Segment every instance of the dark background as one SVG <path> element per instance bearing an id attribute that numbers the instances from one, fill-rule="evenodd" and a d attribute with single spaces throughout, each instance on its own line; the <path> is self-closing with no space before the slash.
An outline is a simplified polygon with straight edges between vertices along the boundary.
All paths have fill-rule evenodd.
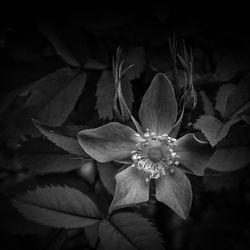
<path id="1" fill-rule="evenodd" d="M 0 86 L 1 96 L 18 87 L 34 81 L 67 65 L 54 51 L 52 46 L 39 29 L 39 23 L 48 21 L 48 25 L 55 26 L 68 31 L 62 34 L 70 44 L 71 29 L 74 33 L 74 27 L 80 27 L 85 41 L 81 48 L 74 45 L 73 36 L 71 42 L 75 53 L 83 63 L 92 52 L 90 48 L 94 41 L 101 41 L 105 48 L 107 56 L 101 57 L 109 63 L 118 45 L 124 47 L 132 45 L 138 45 L 143 46 L 148 56 L 147 60 L 152 63 L 154 58 L 159 71 L 170 71 L 169 52 L 168 39 L 174 36 L 180 41 L 185 40 L 187 46 L 192 47 L 195 55 L 195 72 L 201 75 L 215 71 L 217 59 L 234 49 L 248 50 L 250 42 L 250 8 L 239 4 L 230 6 L 228 3 L 223 6 L 206 3 L 201 3 L 197 5 L 187 3 L 181 5 L 156 2 L 136 4 L 130 0 L 110 3 L 85 3 L 80 6 L 76 6 L 71 3 L 54 6 L 38 3 L 31 6 L 5 6 L 0 9 Z M 250 249 L 250 196 L 249 171 L 247 167 L 239 171 L 220 177 L 211 177 L 197 178 L 191 176 L 194 198 L 190 218 L 186 221 L 181 220 L 163 205 L 158 203 L 155 211 L 145 210 L 145 214 L 154 214 L 156 224 L 165 239 L 167 249 Z M 36 249 L 36 242 L 41 239 L 37 236 L 16 236 L 1 232 L 1 249 Z M 77 117 L 74 121 L 79 124 L 85 124 L 97 126 L 101 123 L 94 108 L 96 84 L 89 84 L 85 87 L 88 92 L 88 98 L 85 102 L 84 117 Z M 134 109 L 138 109 L 140 99 L 149 85 L 144 82 L 154 76 L 152 70 L 146 68 L 141 77 L 133 81 L 133 90 L 136 99 Z M 9 136 L 1 133 L 1 166 L 12 157 L 8 148 L 10 143 Z M 90 249 L 79 235 L 68 239 L 65 249 L 82 249 Z M 96 83 L 100 75 L 99 70 L 89 70 L 92 81 Z M 205 88 L 211 96 L 214 86 L 207 84 Z M 1 181 L 11 177 L 9 172 Z M 6 118 L 1 116 L 2 121 Z"/>

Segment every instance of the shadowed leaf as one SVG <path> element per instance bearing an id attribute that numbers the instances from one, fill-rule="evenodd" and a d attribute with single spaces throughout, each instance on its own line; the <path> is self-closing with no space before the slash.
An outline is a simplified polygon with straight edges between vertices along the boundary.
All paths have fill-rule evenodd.
<path id="1" fill-rule="evenodd" d="M 158 250 L 163 250 L 163 241 L 160 236 L 155 227 L 145 218 L 137 214 L 133 213 L 119 213 L 112 216 L 108 219 L 104 220 L 100 223 L 99 232 L 100 238 L 102 243 L 105 250 L 118 250 L 116 249 L 125 250 L 149 250 L 153 249 Z"/>
<path id="2" fill-rule="evenodd" d="M 234 50 L 230 52 L 220 59 L 220 60 L 217 65 L 216 69 L 216 73 L 215 73 L 217 77 L 220 81 L 228 81 L 233 78 L 236 74 L 238 72 L 248 70 L 250 69 L 250 54 L 249 49 L 245 48 L 241 48 L 241 49 Z"/>
<path id="3" fill-rule="evenodd" d="M 17 196 L 16 198 L 12 200 L 12 204 L 17 208 L 17 210 L 27 218 L 33 221 L 46 225 L 59 228 L 78 228 L 93 224 L 99 221 L 100 219 L 99 211 L 93 201 L 87 196 L 76 189 L 64 186 L 65 187 L 57 186 L 52 186 L 48 187 L 43 187 L 45 188 L 38 187 L 33 191 L 28 191 L 25 193 Z"/>
<path id="4" fill-rule="evenodd" d="M 228 102 L 228 99 L 233 90 L 234 90 L 235 86 L 234 84 L 223 84 L 219 89 L 216 96 L 216 104 L 215 109 L 219 111 L 222 117 L 225 118 L 225 114 Z"/>
<path id="5" fill-rule="evenodd" d="M 234 89 L 228 99 L 228 103 L 226 107 L 225 114 L 226 117 L 235 117 L 247 110 L 249 111 L 250 109 L 250 83 L 249 85 L 250 79 L 250 74 L 249 74 L 245 77 L 244 77 Z"/>
<path id="6" fill-rule="evenodd" d="M 31 93 L 25 104 L 23 108 L 23 112 L 28 116 L 36 119 L 52 126 L 58 126 L 62 124 L 66 119 L 70 113 L 73 109 L 78 99 L 81 94 L 86 82 L 86 73 L 75 70 L 68 68 L 63 68 L 49 75 L 34 83 L 32 88 Z"/>
<path id="7" fill-rule="evenodd" d="M 67 134 L 61 134 L 59 129 L 59 133 L 56 133 L 57 128 L 55 127 L 51 127 L 47 125 L 41 123 L 37 121 L 34 121 L 35 126 L 38 128 L 41 133 L 47 137 L 47 139 L 54 143 L 59 147 L 72 154 L 79 156 L 89 157 L 88 156 L 81 147 L 77 140 L 76 135 L 74 136 Z"/>
<path id="8" fill-rule="evenodd" d="M 115 191 L 115 187 L 116 185 L 115 180 L 115 176 L 117 169 L 111 162 L 107 163 L 99 163 L 97 164 L 100 177 L 101 180 L 104 186 L 110 194 L 114 195 Z"/>
<path id="9" fill-rule="evenodd" d="M 237 170 L 245 166 L 250 163 L 250 127 L 245 125 L 244 127 L 236 128 L 232 129 L 226 138 L 223 139 L 217 146 L 216 151 L 207 164 L 207 167 L 215 170 L 225 172 Z"/>
<path id="10" fill-rule="evenodd" d="M 213 116 L 215 115 L 215 111 L 213 106 L 211 102 L 208 97 L 204 91 L 200 91 L 199 93 L 203 103 L 204 114 L 206 115 Z"/>
<path id="11" fill-rule="evenodd" d="M 232 119 L 225 123 L 222 122 L 216 118 L 212 116 L 207 115 L 203 115 L 199 117 L 194 125 L 195 128 L 201 130 L 202 132 L 206 137 L 209 141 L 212 146 L 214 146 L 226 136 L 229 131 L 231 126 L 239 121 L 239 119 Z"/>

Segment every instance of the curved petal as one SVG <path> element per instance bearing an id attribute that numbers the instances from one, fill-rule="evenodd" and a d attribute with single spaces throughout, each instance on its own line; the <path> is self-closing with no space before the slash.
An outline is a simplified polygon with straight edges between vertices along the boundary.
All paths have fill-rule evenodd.
<path id="1" fill-rule="evenodd" d="M 206 169 L 206 165 L 208 161 L 212 155 L 214 151 L 210 145 L 209 143 L 203 142 L 195 138 L 194 134 L 186 134 L 186 135 L 180 138 L 176 141 L 176 147 L 175 151 L 179 157 L 179 161 L 182 165 L 190 170 L 195 174 L 200 176 L 204 175 L 204 170 Z"/>
<path id="2" fill-rule="evenodd" d="M 114 210 L 120 208 L 133 205 L 138 203 L 145 202 L 149 200 L 149 182 L 146 182 L 146 181 L 143 175 L 139 170 L 134 167 L 129 166 L 129 167 L 117 174 L 115 178 L 116 180 L 116 188 L 114 197 L 109 209 L 110 213 Z"/>
<path id="3" fill-rule="evenodd" d="M 177 168 L 176 168 L 173 174 L 169 174 L 163 175 L 158 179 L 156 181 L 156 199 L 169 207 L 178 214 L 181 218 L 186 219 L 188 216 L 189 212 L 191 208 L 192 200 L 192 188 L 190 182 L 188 178 L 183 171 Z"/>
<path id="4" fill-rule="evenodd" d="M 79 143 L 81 146 L 91 157 L 100 162 L 105 162 L 124 159 L 130 156 L 132 151 L 136 149 L 136 143 L 138 143 L 140 139 L 139 137 L 135 136 L 136 132 L 129 127 L 119 123 L 115 122 L 111 122 L 103 126 L 93 129 L 89 129 L 81 131 L 77 135 Z"/>
<path id="5" fill-rule="evenodd" d="M 165 134 L 170 132 L 174 125 L 176 121 L 177 115 L 177 104 L 175 96 L 174 90 L 170 81 L 164 73 L 158 73 L 152 81 L 150 86 L 144 96 L 140 108 L 139 113 L 139 117 L 144 129 L 148 128 L 150 131 L 154 132 L 159 135 Z"/>

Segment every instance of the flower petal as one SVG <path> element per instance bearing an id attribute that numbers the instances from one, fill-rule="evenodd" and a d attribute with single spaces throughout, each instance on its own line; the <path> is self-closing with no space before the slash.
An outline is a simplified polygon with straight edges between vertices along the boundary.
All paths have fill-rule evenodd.
<path id="1" fill-rule="evenodd" d="M 110 213 L 114 210 L 120 208 L 133 205 L 139 203 L 148 201 L 149 197 L 149 182 L 146 182 L 146 181 L 142 173 L 137 169 L 135 167 L 129 166 L 129 167 L 117 174 L 115 178 L 116 180 L 116 188 L 114 197 L 109 209 Z"/>
<path id="2" fill-rule="evenodd" d="M 177 117 L 177 104 L 175 96 L 174 90 L 170 81 L 164 73 L 158 73 L 152 81 L 150 86 L 144 96 L 141 105 L 139 112 L 139 117 L 144 129 L 148 128 L 150 131 L 154 132 L 159 135 L 165 134 L 170 132 L 174 125 Z"/>
<path id="3" fill-rule="evenodd" d="M 191 208 L 192 200 L 192 188 L 189 180 L 183 171 L 177 168 L 176 168 L 173 174 L 169 174 L 163 175 L 158 179 L 156 181 L 156 199 L 161 202 L 168 206 L 180 216 L 181 218 L 186 219 L 188 216 L 189 212 Z"/>
<path id="4" fill-rule="evenodd" d="M 130 156 L 132 151 L 136 149 L 136 143 L 138 143 L 140 139 L 135 136 L 136 132 L 128 126 L 116 122 L 112 122 L 102 126 L 94 129 L 90 129 L 84 130 L 79 132 L 77 136 L 79 142 L 81 146 L 91 157 L 100 162 L 105 162 L 124 159 Z"/>
<path id="5" fill-rule="evenodd" d="M 204 170 L 206 169 L 206 165 L 213 153 L 213 150 L 209 143 L 203 142 L 195 138 L 194 134 L 186 134 L 186 135 L 180 138 L 176 141 L 176 147 L 175 151 L 180 157 L 179 161 L 182 165 L 190 170 L 195 174 L 200 176 L 204 175 Z"/>

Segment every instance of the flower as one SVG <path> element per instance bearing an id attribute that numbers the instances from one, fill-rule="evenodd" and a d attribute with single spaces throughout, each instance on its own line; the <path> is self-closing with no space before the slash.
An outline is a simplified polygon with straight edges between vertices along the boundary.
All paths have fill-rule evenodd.
<path id="1" fill-rule="evenodd" d="M 136 122 L 137 132 L 125 125 L 115 122 L 111 122 L 98 128 L 83 130 L 78 133 L 78 140 L 83 149 L 92 157 L 99 162 L 118 161 L 125 161 L 130 160 L 130 165 L 116 175 L 116 188 L 114 197 L 110 207 L 110 213 L 115 209 L 148 201 L 150 180 L 154 180 L 155 184 L 155 196 L 157 200 L 168 206 L 183 218 L 187 218 L 191 207 L 192 199 L 192 190 L 190 182 L 185 172 L 189 172 L 200 176 L 204 174 L 205 166 L 212 153 L 212 149 L 208 143 L 197 140 L 193 134 L 187 134 L 180 138 L 175 139 L 179 129 L 182 118 L 182 115 L 177 121 L 177 103 L 172 85 L 170 81 L 165 74 L 158 73 L 152 81 L 150 86 L 144 96 L 139 111 L 139 116 L 142 126 L 141 128 Z"/>

